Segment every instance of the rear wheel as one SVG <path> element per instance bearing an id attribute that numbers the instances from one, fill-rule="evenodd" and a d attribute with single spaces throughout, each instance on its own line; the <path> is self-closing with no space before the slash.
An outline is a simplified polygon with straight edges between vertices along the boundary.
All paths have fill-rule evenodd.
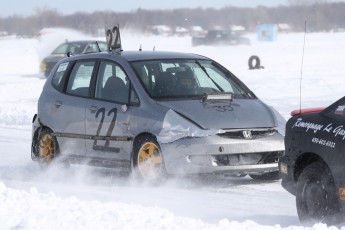
<path id="1" fill-rule="evenodd" d="M 281 175 L 280 175 L 279 171 L 277 171 L 273 172 L 265 173 L 257 175 L 255 174 L 251 174 L 249 175 L 252 179 L 266 181 L 273 180 L 277 180 L 281 179 Z"/>
<path id="2" fill-rule="evenodd" d="M 136 142 L 134 147 L 133 158 L 133 166 L 132 170 L 135 176 L 139 179 L 150 181 L 157 181 L 163 178 L 166 174 L 163 159 L 162 153 L 158 144 L 155 138 L 150 136 L 144 136 L 139 138 Z"/>
<path id="3" fill-rule="evenodd" d="M 337 194 L 333 178 L 327 166 L 320 162 L 316 162 L 307 166 L 302 172 L 299 178 L 297 183 L 296 204 L 299 218 L 302 223 L 307 225 L 311 225 L 320 222 L 331 224 L 335 223 L 336 214 L 339 212 L 339 204 L 336 193 Z"/>
<path id="4" fill-rule="evenodd" d="M 58 151 L 58 146 L 56 138 L 53 136 L 51 131 L 47 129 L 43 129 L 39 134 L 38 139 L 38 161 L 39 165 L 43 168 L 45 168 L 57 157 Z"/>

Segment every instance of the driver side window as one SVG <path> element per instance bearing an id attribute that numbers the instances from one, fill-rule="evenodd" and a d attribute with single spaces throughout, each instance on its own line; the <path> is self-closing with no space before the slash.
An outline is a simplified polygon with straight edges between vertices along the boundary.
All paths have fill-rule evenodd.
<path id="1" fill-rule="evenodd" d="M 115 63 L 110 62 L 106 61 L 102 61 L 99 70 L 97 78 L 96 87 L 95 98 L 116 102 L 124 104 L 128 104 L 129 100 L 129 82 L 127 77 L 122 68 Z"/>

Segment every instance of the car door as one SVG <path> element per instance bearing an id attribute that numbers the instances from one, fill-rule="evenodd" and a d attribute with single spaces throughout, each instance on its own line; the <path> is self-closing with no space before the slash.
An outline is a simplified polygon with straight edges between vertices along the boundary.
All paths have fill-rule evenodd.
<path id="1" fill-rule="evenodd" d="M 324 111 L 325 116 L 325 120 L 323 121 L 324 127 L 320 133 L 320 135 L 318 139 L 313 138 L 313 143 L 317 144 L 321 148 L 326 148 L 328 153 L 334 151 L 339 153 L 339 152 L 343 153 L 345 149 L 345 100 L 343 99 L 332 105 L 331 108 L 328 108 L 327 111 Z"/>
<path id="2" fill-rule="evenodd" d="M 64 92 L 54 94 L 50 98 L 52 108 L 46 111 L 50 113 L 52 126 L 59 142 L 60 152 L 64 155 L 74 155 L 85 156 L 86 149 L 85 148 L 85 105 L 88 100 L 90 84 L 96 61 L 77 61 L 74 65 L 67 79 L 67 85 Z M 60 67 L 55 75 L 58 76 Z M 67 64 L 65 63 L 61 66 L 65 65 Z M 54 84 L 54 78 L 53 80 L 53 86 Z"/>
<path id="3" fill-rule="evenodd" d="M 107 61 L 101 61 L 95 83 L 95 89 L 94 98 L 88 101 L 86 107 L 86 135 L 90 137 L 86 142 L 87 153 L 89 157 L 123 161 L 129 161 L 131 153 L 131 138 L 129 130 L 129 124 L 131 116 L 131 109 L 128 105 L 129 101 L 130 84 L 125 73 L 119 65 L 113 62 Z"/>

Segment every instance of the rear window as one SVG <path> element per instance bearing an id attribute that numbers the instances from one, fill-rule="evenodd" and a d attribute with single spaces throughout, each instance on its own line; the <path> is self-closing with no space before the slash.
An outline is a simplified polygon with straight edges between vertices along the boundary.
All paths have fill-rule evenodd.
<path id="1" fill-rule="evenodd" d="M 345 102 L 341 103 L 340 103 L 333 108 L 333 109 L 328 112 L 328 115 L 336 119 L 344 120 L 345 118 Z"/>

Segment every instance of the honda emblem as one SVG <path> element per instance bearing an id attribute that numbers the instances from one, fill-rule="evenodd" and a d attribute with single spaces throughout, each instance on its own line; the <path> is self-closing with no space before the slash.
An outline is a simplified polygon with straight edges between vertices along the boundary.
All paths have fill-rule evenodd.
<path id="1" fill-rule="evenodd" d="M 250 131 L 243 131 L 243 137 L 246 139 L 252 139 L 252 132 Z"/>

